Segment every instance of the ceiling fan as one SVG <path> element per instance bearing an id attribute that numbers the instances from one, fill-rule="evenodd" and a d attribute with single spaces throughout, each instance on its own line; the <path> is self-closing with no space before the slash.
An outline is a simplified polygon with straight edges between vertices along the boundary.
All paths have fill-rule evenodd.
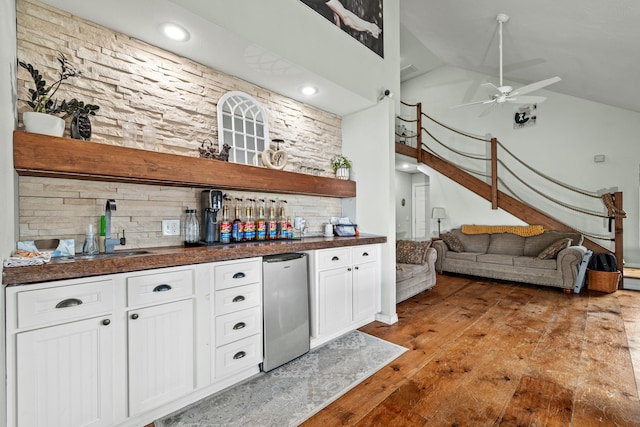
<path id="1" fill-rule="evenodd" d="M 502 104 L 506 102 L 520 104 L 535 104 L 543 102 L 547 98 L 540 96 L 522 96 L 535 91 L 555 83 L 562 79 L 558 76 L 537 82 L 515 89 L 507 85 L 503 85 L 503 57 L 502 28 L 503 24 L 509 21 L 509 16 L 501 13 L 497 15 L 497 19 L 499 27 L 499 55 L 500 59 L 499 68 L 499 86 L 489 83 L 484 83 L 483 86 L 490 86 L 495 90 L 490 99 L 483 101 L 477 101 L 450 107 L 455 108 L 473 105 L 487 105 L 491 104 L 492 107 L 498 104 Z M 487 110 L 481 116 L 491 111 Z"/>

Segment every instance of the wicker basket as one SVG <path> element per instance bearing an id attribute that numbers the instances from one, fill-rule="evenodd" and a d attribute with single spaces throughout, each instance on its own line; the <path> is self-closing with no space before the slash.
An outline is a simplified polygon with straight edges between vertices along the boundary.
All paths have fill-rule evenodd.
<path id="1" fill-rule="evenodd" d="M 600 271 L 588 269 L 588 289 L 602 292 L 611 293 L 616 291 L 618 287 L 618 284 L 622 275 L 621 271 L 611 272 Z"/>

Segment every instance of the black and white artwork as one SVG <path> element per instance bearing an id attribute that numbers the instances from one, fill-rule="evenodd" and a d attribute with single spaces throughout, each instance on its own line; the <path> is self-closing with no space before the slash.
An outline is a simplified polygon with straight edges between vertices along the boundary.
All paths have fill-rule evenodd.
<path id="1" fill-rule="evenodd" d="M 383 39 L 383 0 L 300 0 L 335 25 L 380 56 L 384 58 Z"/>
<path id="2" fill-rule="evenodd" d="M 535 126 L 537 119 L 537 104 L 531 104 L 517 108 L 514 114 L 514 129 L 521 129 L 526 127 Z"/>

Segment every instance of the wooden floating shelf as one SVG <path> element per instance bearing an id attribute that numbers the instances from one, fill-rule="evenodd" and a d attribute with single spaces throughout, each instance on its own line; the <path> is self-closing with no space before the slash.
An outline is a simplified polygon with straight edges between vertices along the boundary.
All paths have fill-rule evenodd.
<path id="1" fill-rule="evenodd" d="M 329 178 L 207 159 L 163 153 L 66 138 L 62 138 L 14 130 L 14 167 L 20 176 L 35 176 L 158 185 L 188 187 L 203 187 L 233 190 L 267 192 L 344 198 L 356 196 L 356 182 Z"/>

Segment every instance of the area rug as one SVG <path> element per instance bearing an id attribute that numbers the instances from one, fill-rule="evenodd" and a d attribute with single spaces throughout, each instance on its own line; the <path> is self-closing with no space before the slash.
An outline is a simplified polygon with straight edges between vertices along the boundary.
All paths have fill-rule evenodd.
<path id="1" fill-rule="evenodd" d="M 262 373 L 242 383 L 206 398 L 155 422 L 155 427 L 273 426 L 296 426 L 312 416 L 405 352 L 405 348 L 358 331 L 352 331 L 282 366 L 267 373 Z"/>

